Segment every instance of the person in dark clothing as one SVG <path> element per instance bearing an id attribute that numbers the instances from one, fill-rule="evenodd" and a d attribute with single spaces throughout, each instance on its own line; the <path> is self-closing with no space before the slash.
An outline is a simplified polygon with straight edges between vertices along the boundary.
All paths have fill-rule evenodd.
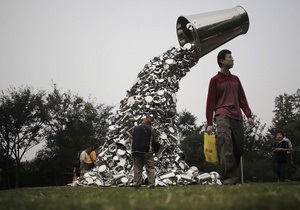
<path id="1" fill-rule="evenodd" d="M 276 134 L 276 140 L 277 140 L 272 149 L 274 153 L 274 158 L 275 158 L 274 162 L 275 170 L 277 173 L 278 178 L 278 182 L 284 181 L 285 179 L 286 171 L 287 153 L 288 149 L 289 151 L 289 147 L 288 142 L 283 140 L 284 136 L 284 134 L 282 131 L 278 131 Z"/>
<path id="2" fill-rule="evenodd" d="M 285 178 L 290 181 L 291 180 L 293 179 L 293 174 L 292 176 L 293 170 L 293 165 L 292 148 L 292 143 L 290 139 L 289 139 L 285 136 L 284 135 L 283 141 L 286 141 L 287 142 L 289 146 L 289 151 L 288 149 L 287 154 L 286 171 Z"/>
<path id="3" fill-rule="evenodd" d="M 225 185 L 233 185 L 237 183 L 239 179 L 239 169 L 240 159 L 243 153 L 244 141 L 244 137 L 243 116 L 241 110 L 243 111 L 247 118 L 248 123 L 252 126 L 256 125 L 253 120 L 251 110 L 248 104 L 245 93 L 239 78 L 235 75 L 231 74 L 230 70 L 233 66 L 234 61 L 230 50 L 221 50 L 217 56 L 217 60 L 220 70 L 217 75 L 211 78 L 209 85 L 208 91 L 206 108 L 207 128 L 207 133 L 210 134 L 213 132 L 213 120 L 215 120 L 217 127 L 217 141 L 220 146 L 220 162 L 222 170 L 222 183 Z"/>
<path id="4" fill-rule="evenodd" d="M 134 172 L 134 185 L 137 190 L 141 186 L 143 181 L 142 178 L 143 167 L 145 166 L 148 180 L 148 184 L 150 188 L 155 188 L 155 176 L 154 157 L 152 143 L 156 142 L 156 138 L 155 131 L 151 126 L 151 119 L 147 117 L 142 121 L 141 125 L 137 126 L 133 129 L 132 136 L 132 152 Z"/>

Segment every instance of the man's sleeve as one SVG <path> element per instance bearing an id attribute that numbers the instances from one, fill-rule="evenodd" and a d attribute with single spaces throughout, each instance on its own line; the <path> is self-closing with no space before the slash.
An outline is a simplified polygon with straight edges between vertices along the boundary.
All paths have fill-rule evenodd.
<path id="1" fill-rule="evenodd" d="M 95 162 L 97 158 L 96 157 L 96 152 L 94 150 L 90 155 L 90 157 L 93 163 L 94 162 Z"/>
<path id="2" fill-rule="evenodd" d="M 240 106 L 247 118 L 251 118 L 252 117 L 252 113 L 247 100 L 243 87 L 240 81 L 239 80 L 240 87 L 239 96 L 239 100 Z"/>
<path id="3" fill-rule="evenodd" d="M 287 148 L 288 150 L 289 146 L 289 145 L 287 141 L 282 141 L 284 142 L 284 146 L 283 144 L 284 148 Z"/>
<path id="4" fill-rule="evenodd" d="M 156 134 L 156 130 L 153 128 L 151 128 L 151 132 L 152 140 L 156 142 L 157 141 Z"/>
<path id="5" fill-rule="evenodd" d="M 216 94 L 215 85 L 213 79 L 211 79 L 209 85 L 207 98 L 206 109 L 206 114 L 207 124 L 208 126 L 213 124 L 213 115 L 215 103 L 215 98 Z"/>
<path id="6" fill-rule="evenodd" d="M 288 144 L 290 150 L 292 150 L 292 143 L 291 142 L 288 138 L 284 138 L 285 142 L 286 140 Z"/>

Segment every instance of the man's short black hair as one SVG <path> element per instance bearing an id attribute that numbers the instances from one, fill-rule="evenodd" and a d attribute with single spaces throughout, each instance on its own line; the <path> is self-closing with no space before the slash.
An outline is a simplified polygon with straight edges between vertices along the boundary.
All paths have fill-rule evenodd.
<path id="1" fill-rule="evenodd" d="M 220 68 L 222 67 L 222 63 L 220 62 L 221 58 L 223 60 L 225 60 L 225 58 L 227 54 L 231 54 L 231 51 L 227 49 L 223 49 L 225 50 L 221 50 L 218 54 L 217 59 L 218 64 Z"/>
<path id="2" fill-rule="evenodd" d="M 279 133 L 283 134 L 281 135 L 284 136 L 284 132 L 280 130 L 277 130 L 275 136 Z"/>

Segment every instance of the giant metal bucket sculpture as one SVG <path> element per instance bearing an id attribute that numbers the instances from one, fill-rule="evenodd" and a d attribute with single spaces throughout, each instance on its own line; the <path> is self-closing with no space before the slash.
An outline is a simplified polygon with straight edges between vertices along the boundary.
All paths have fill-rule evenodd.
<path id="1" fill-rule="evenodd" d="M 219 174 L 215 172 L 207 173 L 203 173 L 193 166 L 191 167 L 186 164 L 184 152 L 179 149 L 178 144 L 178 130 L 176 126 L 177 115 L 176 104 L 176 93 L 179 88 L 179 82 L 191 69 L 196 64 L 200 58 L 221 45 L 241 34 L 245 34 L 248 30 L 249 26 L 249 19 L 245 10 L 242 7 L 238 6 L 234 8 L 220 11 L 188 16 L 182 16 L 178 18 L 176 28 L 180 47 L 177 48 L 173 47 L 162 54 L 153 58 L 139 73 L 133 86 L 128 90 L 125 98 L 121 100 L 119 108 L 115 116 L 111 120 L 105 144 L 101 147 L 95 167 L 93 171 L 89 172 L 72 184 L 77 185 L 122 186 L 128 186 L 132 185 L 133 175 L 133 170 L 131 154 L 131 132 L 134 126 L 140 124 L 141 120 L 146 116 L 152 117 L 152 126 L 156 129 L 158 136 L 158 140 L 162 146 L 156 156 L 157 185 L 161 186 L 172 185 L 184 185 L 192 183 L 207 184 L 221 184 Z M 144 182 L 147 182 L 147 174 L 143 172 Z"/>

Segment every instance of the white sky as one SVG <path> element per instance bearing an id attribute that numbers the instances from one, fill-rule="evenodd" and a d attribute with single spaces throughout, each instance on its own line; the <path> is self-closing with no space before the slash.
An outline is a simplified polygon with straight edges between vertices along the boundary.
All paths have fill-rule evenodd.
<path id="1" fill-rule="evenodd" d="M 121 99 L 125 98 L 126 90 L 131 88 L 138 74 L 153 57 L 160 55 L 171 47 L 179 47 L 176 32 L 176 22 L 178 17 L 227 9 L 240 5 L 247 11 L 250 21 L 250 26 L 247 34 L 239 36 L 203 57 L 199 61 L 181 81 L 177 97 L 178 101 L 177 106 L 178 111 L 186 110 L 197 116 L 199 125 L 205 121 L 205 106 L 209 79 L 219 71 L 216 61 L 217 53 L 222 49 L 230 49 L 235 60 L 235 64 L 232 73 L 238 75 L 242 83 L 252 111 L 257 115 L 261 122 L 270 126 L 273 115 L 275 97 L 282 93 L 294 94 L 299 87 L 300 70 L 297 66 L 300 46 L 299 12 L 300 0 L 280 0 L 244 1 L 228 0 L 224 1 L 210 0 L 139 0 L 11 0 L 0 0 L 0 90 L 5 90 L 10 86 L 19 87 L 25 84 L 40 90 L 52 90 L 52 83 L 56 83 L 63 92 L 69 90 L 85 98 L 91 97 L 96 99 L 97 103 L 118 106 Z M 27 159 L 35 155 L 31 152 Z"/>

